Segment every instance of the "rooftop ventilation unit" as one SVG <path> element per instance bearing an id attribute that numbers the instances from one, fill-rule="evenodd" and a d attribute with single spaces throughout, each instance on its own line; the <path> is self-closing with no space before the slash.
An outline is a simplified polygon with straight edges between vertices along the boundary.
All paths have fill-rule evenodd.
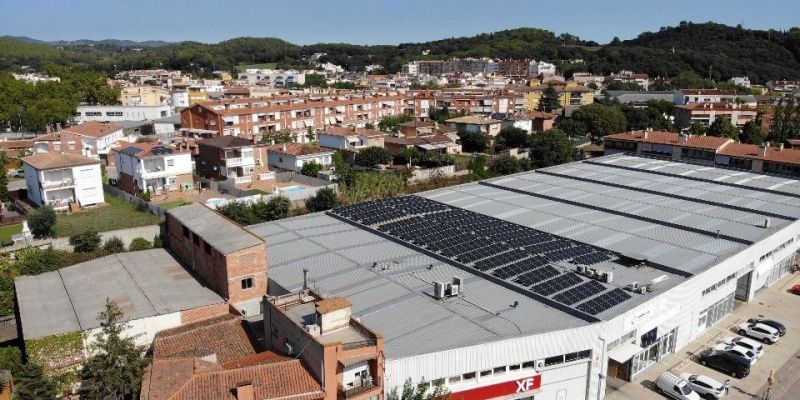
<path id="1" fill-rule="evenodd" d="M 604 271 L 600 273 L 600 280 L 605 283 L 609 283 L 612 282 L 613 278 L 613 272 L 608 271 Z"/>
<path id="2" fill-rule="evenodd" d="M 434 298 L 437 299 L 441 299 L 445 298 L 445 283 L 437 281 L 435 281 L 434 283 L 433 281 L 434 289 Z"/>
<path id="3" fill-rule="evenodd" d="M 634 292 L 638 292 L 639 290 L 639 283 L 635 281 L 633 282 L 632 282 L 627 285 L 627 289 Z"/>

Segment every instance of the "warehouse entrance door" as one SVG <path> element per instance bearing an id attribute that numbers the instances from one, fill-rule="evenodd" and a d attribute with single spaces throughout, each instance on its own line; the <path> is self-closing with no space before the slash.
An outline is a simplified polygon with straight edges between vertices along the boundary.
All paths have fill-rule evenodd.
<path id="1" fill-rule="evenodd" d="M 735 299 L 742 301 L 749 301 L 749 294 L 753 271 L 751 270 L 737 279 L 737 286 L 735 292 Z"/>

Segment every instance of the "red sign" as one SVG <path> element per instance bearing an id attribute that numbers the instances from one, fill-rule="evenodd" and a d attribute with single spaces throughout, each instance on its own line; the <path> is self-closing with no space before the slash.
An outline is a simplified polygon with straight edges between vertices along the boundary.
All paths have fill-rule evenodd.
<path id="1" fill-rule="evenodd" d="M 541 384 L 541 375 L 533 375 L 535 376 L 526 377 L 481 387 L 453 393 L 451 395 L 451 400 L 483 400 L 507 396 L 517 394 L 529 392 L 540 388 Z"/>

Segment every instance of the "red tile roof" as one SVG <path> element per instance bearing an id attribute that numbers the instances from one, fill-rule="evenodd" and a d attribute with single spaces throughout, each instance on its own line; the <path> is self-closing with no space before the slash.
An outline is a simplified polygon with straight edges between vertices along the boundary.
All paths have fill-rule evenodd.
<path id="1" fill-rule="evenodd" d="M 731 96 L 736 95 L 736 91 L 725 91 L 717 89 L 681 89 L 684 95 L 724 95 Z"/>
<path id="2" fill-rule="evenodd" d="M 245 331 L 239 318 L 231 314 L 217 317 L 170 329 L 158 333 L 153 344 L 153 352 L 154 358 L 164 359 L 191 356 L 203 356 L 209 354 L 215 354 L 218 362 L 223 363 L 255 354 L 255 351 Z"/>
<path id="3" fill-rule="evenodd" d="M 333 150 L 321 147 L 297 143 L 287 143 L 283 144 L 277 144 L 269 147 L 267 151 L 296 156 L 333 153 L 335 151 Z"/>
<path id="4" fill-rule="evenodd" d="M 79 135 L 97 138 L 107 135 L 119 130 L 124 129 L 120 126 L 115 124 L 95 121 L 90 121 L 83 124 L 62 129 L 62 131 L 68 132 Z"/>
<path id="5" fill-rule="evenodd" d="M 38 153 L 21 159 L 23 162 L 30 165 L 38 170 L 45 170 L 63 168 L 86 165 L 99 164 L 100 160 L 90 158 L 74 154 L 48 153 Z"/>
<path id="6" fill-rule="evenodd" d="M 690 103 L 683 105 L 678 105 L 674 107 L 694 111 L 703 110 L 719 112 L 729 112 L 740 111 L 756 113 L 757 112 L 757 108 L 753 106 L 741 105 L 726 103 L 714 103 L 707 102 L 703 103 Z"/>
<path id="7" fill-rule="evenodd" d="M 322 133 L 327 135 L 344 137 L 351 136 L 381 137 L 384 136 L 383 132 L 378 131 L 373 129 L 357 128 L 341 127 L 332 126 L 326 128 Z"/>
<path id="8" fill-rule="evenodd" d="M 764 150 L 762 146 L 752 144 L 736 143 L 732 143 L 720 150 L 717 154 L 741 158 L 760 160 L 784 164 L 800 165 L 800 150 L 796 149 L 783 149 L 771 147 L 767 147 L 766 152 L 766 156 L 762 155 Z"/>
<path id="9" fill-rule="evenodd" d="M 605 136 L 606 139 L 623 140 L 647 143 L 659 144 L 680 145 L 684 147 L 715 150 L 723 146 L 727 143 L 733 143 L 732 139 L 722 137 L 706 136 L 688 135 L 685 142 L 680 142 L 680 135 L 674 132 L 660 131 L 653 131 L 647 132 L 641 130 L 637 131 L 625 132 Z"/>

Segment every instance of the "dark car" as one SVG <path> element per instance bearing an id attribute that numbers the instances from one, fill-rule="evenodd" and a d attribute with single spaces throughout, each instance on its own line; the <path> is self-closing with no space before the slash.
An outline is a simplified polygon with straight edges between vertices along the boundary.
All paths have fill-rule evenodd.
<path id="1" fill-rule="evenodd" d="M 779 322 L 774 320 L 753 318 L 748 320 L 749 323 L 759 323 L 775 328 L 779 332 L 779 336 L 784 336 L 787 331 L 785 326 Z"/>
<path id="2" fill-rule="evenodd" d="M 699 354 L 699 360 L 700 364 L 728 374 L 735 378 L 743 378 L 749 375 L 750 371 L 750 362 L 746 359 L 742 357 L 726 351 L 719 351 L 709 349 Z"/>

